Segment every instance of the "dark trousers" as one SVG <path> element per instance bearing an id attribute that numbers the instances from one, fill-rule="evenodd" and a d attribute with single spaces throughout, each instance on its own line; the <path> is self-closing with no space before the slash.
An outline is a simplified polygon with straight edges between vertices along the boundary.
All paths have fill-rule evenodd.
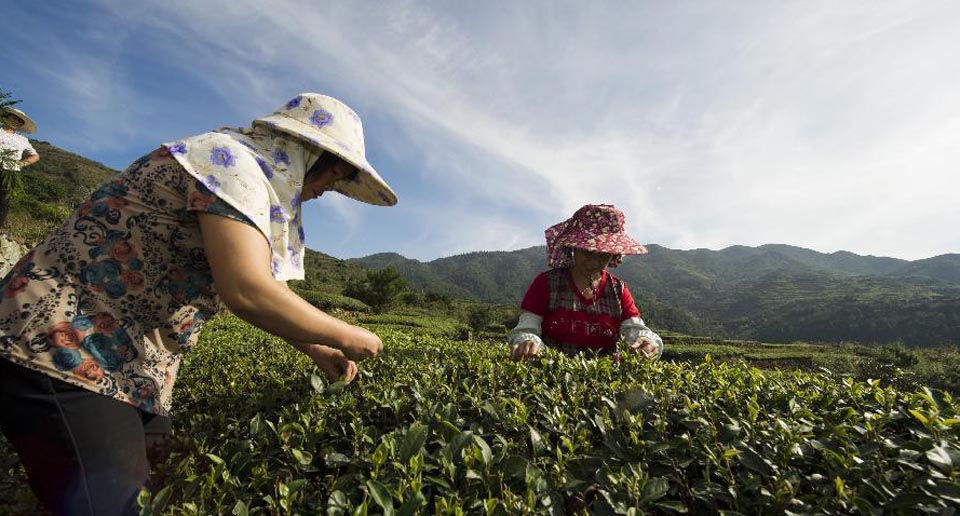
<path id="1" fill-rule="evenodd" d="M 92 516 L 136 514 L 136 497 L 149 478 L 148 451 L 162 454 L 170 432 L 170 418 L 150 414 L 117 400 L 49 377 L 0 358 L 0 427 L 15 449 L 27 473 L 30 487 L 47 509 L 55 514 Z"/>
<path id="2" fill-rule="evenodd" d="M 11 200 L 9 195 L 10 193 L 7 189 L 0 187 L 0 228 L 3 228 L 5 226 L 6 220 L 10 205 Z M 0 173 L 4 173 L 2 170 Z"/>

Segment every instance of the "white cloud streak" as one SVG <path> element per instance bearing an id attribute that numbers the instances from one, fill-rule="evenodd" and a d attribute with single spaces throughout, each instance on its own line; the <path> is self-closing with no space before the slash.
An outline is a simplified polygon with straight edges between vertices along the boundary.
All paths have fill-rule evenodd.
<path id="1" fill-rule="evenodd" d="M 197 2 L 182 0 L 141 4 L 101 1 L 115 23 L 122 20 L 148 35 L 148 58 L 174 60 L 182 74 L 212 90 L 231 111 L 221 115 L 243 119 L 271 109 L 300 89 L 319 89 L 347 99 L 367 122 L 369 145 L 397 168 L 383 173 L 414 206 L 399 208 L 394 218 L 338 201 L 308 212 L 342 222 L 344 238 L 331 247 L 349 256 L 392 249 L 422 259 L 481 249 L 512 249 L 541 243 L 543 227 L 563 219 L 586 202 L 614 202 L 627 213 L 628 229 L 641 240 L 681 248 L 788 243 L 826 251 L 842 250 L 915 259 L 960 250 L 952 225 L 960 218 L 960 184 L 954 171 L 960 158 L 960 99 L 953 91 L 960 82 L 960 63 L 950 56 L 959 45 L 960 4 L 949 2 L 748 2 L 648 3 L 562 2 L 446 4 L 230 0 Z M 96 91 L 105 91 L 135 106 L 138 94 L 109 59 L 80 56 L 58 81 L 79 83 L 78 98 L 91 97 L 89 118 L 98 120 Z M 372 224 L 393 224 L 412 233 L 378 241 L 358 237 Z M 131 131 L 132 115 L 119 124 Z"/>

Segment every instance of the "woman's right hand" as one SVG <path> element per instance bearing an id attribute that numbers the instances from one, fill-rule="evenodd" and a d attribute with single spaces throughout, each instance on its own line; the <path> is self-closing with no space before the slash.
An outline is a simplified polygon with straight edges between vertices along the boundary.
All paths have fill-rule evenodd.
<path id="1" fill-rule="evenodd" d="M 375 356 L 382 350 L 383 345 L 381 340 L 377 335 L 370 331 L 361 327 L 351 326 L 348 337 L 338 347 L 346 356 L 352 360 L 361 360 Z"/>
<path id="2" fill-rule="evenodd" d="M 524 361 L 537 356 L 540 352 L 540 344 L 532 340 L 524 340 L 512 349 L 511 354 L 511 359 L 515 361 Z"/>

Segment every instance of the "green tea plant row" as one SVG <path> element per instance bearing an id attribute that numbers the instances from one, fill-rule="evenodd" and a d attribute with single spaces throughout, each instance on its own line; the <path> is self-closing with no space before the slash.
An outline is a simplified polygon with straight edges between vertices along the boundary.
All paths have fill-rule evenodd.
<path id="1" fill-rule="evenodd" d="M 363 373 L 352 385 L 330 384 L 316 375 L 313 366 L 273 339 L 234 319 L 221 319 L 192 352 L 179 383 L 174 451 L 157 474 L 164 487 L 154 498 L 143 496 L 144 514 L 706 514 L 953 514 L 960 501 L 960 419 L 955 398 L 938 391 L 899 392 L 882 384 L 801 372 L 760 371 L 740 363 L 645 362 L 638 359 L 574 359 L 554 354 L 522 365 L 505 360 L 503 344 L 488 342 L 456 342 L 405 331 L 384 331 L 385 353 L 362 366 Z"/>
<path id="2" fill-rule="evenodd" d="M 178 382 L 172 451 L 155 472 L 156 494 L 140 496 L 144 514 L 273 514 L 721 514 L 955 514 L 960 501 L 960 420 L 957 399 L 936 390 L 900 391 L 879 381 L 860 382 L 827 374 L 754 369 L 742 362 L 684 361 L 651 363 L 636 359 L 575 359 L 551 353 L 528 364 L 505 360 L 505 345 L 495 342 L 460 342 L 424 334 L 417 328 L 380 330 L 386 346 L 382 355 L 361 365 L 361 375 L 350 385 L 326 382 L 311 363 L 283 343 L 229 316 L 212 321 L 185 364 Z M 22 501 L 25 484 L 20 492 L 3 494 Z"/>
<path id="3" fill-rule="evenodd" d="M 379 314 L 375 315 L 363 315 L 358 318 L 358 323 L 378 333 L 385 332 L 389 334 L 395 329 L 403 333 L 411 333 L 416 335 L 449 338 L 456 340 L 466 340 L 470 330 L 468 326 L 450 317 L 401 314 Z"/>

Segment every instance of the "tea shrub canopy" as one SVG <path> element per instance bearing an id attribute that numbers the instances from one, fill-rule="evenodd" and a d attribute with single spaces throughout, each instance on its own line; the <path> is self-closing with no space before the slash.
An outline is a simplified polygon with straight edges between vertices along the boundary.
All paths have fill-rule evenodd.
<path id="1" fill-rule="evenodd" d="M 960 417 L 951 394 L 928 390 L 901 392 L 878 381 L 861 382 L 824 373 L 763 371 L 739 362 L 646 362 L 630 355 L 622 360 L 573 358 L 551 353 L 529 364 L 507 361 L 502 343 L 460 342 L 407 330 L 382 329 L 385 353 L 361 366 L 362 372 L 353 384 L 329 383 L 319 377 L 313 365 L 279 341 L 233 318 L 216 319 L 189 356 L 178 385 L 174 452 L 157 473 L 163 489 L 155 497 L 142 496 L 147 514 L 712 514 L 953 514 L 960 499 Z"/>

